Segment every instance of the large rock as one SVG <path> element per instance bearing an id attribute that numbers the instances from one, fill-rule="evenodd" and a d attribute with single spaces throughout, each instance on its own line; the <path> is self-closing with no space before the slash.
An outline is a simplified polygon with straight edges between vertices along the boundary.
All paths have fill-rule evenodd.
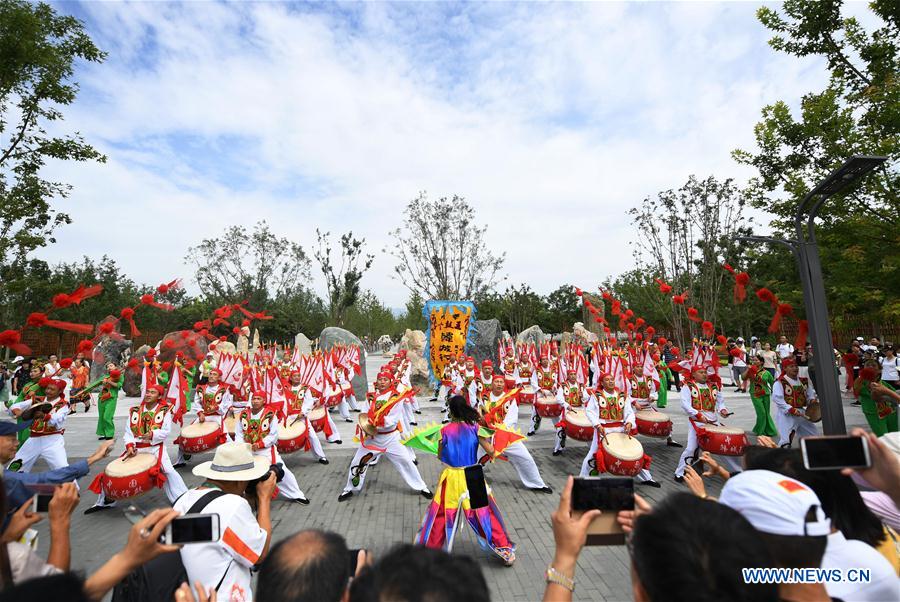
<path id="1" fill-rule="evenodd" d="M 366 362 L 366 351 L 359 338 L 352 333 L 344 329 L 337 327 L 327 327 L 321 331 L 318 341 L 318 349 L 325 351 L 330 350 L 335 344 L 356 345 L 361 349 L 360 357 L 361 369 L 360 374 L 354 376 L 351 382 L 358 400 L 364 400 L 368 389 L 368 384 L 365 366 Z"/>
<path id="2" fill-rule="evenodd" d="M 583 323 L 579 322 L 575 322 L 573 329 L 575 338 L 580 343 L 585 343 L 583 342 L 592 343 L 598 341 L 599 337 L 596 333 L 592 332 L 585 328 Z"/>
<path id="3" fill-rule="evenodd" d="M 519 333 L 516 339 L 517 343 L 532 344 L 538 349 L 549 337 L 543 333 L 542 329 L 538 325 L 534 325 Z"/>
<path id="4" fill-rule="evenodd" d="M 160 342 L 158 346 L 159 350 L 158 358 L 160 362 L 168 362 L 174 360 L 178 351 L 183 354 L 185 361 L 202 361 L 205 357 L 208 351 L 208 343 L 206 338 L 192 331 L 186 330 L 167 333 Z"/>
<path id="5" fill-rule="evenodd" d="M 312 351 L 311 340 L 303 333 L 298 333 L 295 337 L 294 345 L 297 350 L 302 354 L 310 354 Z"/>
<path id="6" fill-rule="evenodd" d="M 143 361 L 146 354 L 150 348 L 148 345 L 143 345 L 133 352 L 132 358 L 137 359 L 137 364 L 134 369 L 125 369 L 124 377 L 123 391 L 127 397 L 136 397 L 140 396 L 140 391 L 143 367 Z"/>
<path id="7" fill-rule="evenodd" d="M 475 358 L 477 366 L 485 359 L 491 359 L 495 366 L 499 365 L 498 348 L 498 344 L 501 339 L 502 333 L 499 320 L 495 319 L 477 320 L 474 323 L 475 332 L 473 337 L 473 343 L 467 349 L 467 353 Z"/>
<path id="8" fill-rule="evenodd" d="M 105 367 L 108 362 L 112 362 L 121 368 L 125 366 L 132 354 L 132 341 L 127 339 L 121 338 L 121 335 L 114 337 L 107 335 L 102 335 L 94 347 L 90 375 L 91 382 L 102 377 L 107 373 Z"/>
<path id="9" fill-rule="evenodd" d="M 236 344 L 236 352 L 240 355 L 247 357 L 249 353 L 249 343 L 250 329 L 246 326 L 242 326 Z"/>
<path id="10" fill-rule="evenodd" d="M 407 351 L 407 357 L 411 363 L 411 383 L 415 385 L 427 385 L 429 377 L 429 365 L 424 353 L 426 342 L 426 337 L 425 333 L 419 330 L 406 329 L 405 333 L 401 339 L 398 349 Z"/>

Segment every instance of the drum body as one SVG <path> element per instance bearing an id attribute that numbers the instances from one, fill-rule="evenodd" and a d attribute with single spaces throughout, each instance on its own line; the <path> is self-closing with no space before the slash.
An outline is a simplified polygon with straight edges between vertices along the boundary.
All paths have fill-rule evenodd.
<path id="1" fill-rule="evenodd" d="M 564 414 L 565 424 L 565 431 L 567 436 L 580 441 L 592 441 L 595 430 L 588 419 L 584 408 L 573 408 Z"/>
<path id="2" fill-rule="evenodd" d="M 645 436 L 665 438 L 669 437 L 672 431 L 673 425 L 671 419 L 664 413 L 651 410 L 641 410 L 635 412 L 636 426 L 638 433 Z"/>
<path id="3" fill-rule="evenodd" d="M 278 435 L 277 448 L 281 454 L 288 454 L 306 448 L 308 441 L 308 436 L 306 420 L 304 419 L 297 420 L 295 415 L 287 418 L 286 423 L 281 425 Z"/>
<path id="4" fill-rule="evenodd" d="M 533 404 L 535 400 L 536 394 L 534 390 L 531 385 L 524 385 L 521 389 L 518 395 L 518 403 L 521 405 L 528 405 Z"/>
<path id="5" fill-rule="evenodd" d="M 329 389 L 324 393 L 323 398 L 323 402 L 326 407 L 334 407 L 339 405 L 343 399 L 344 395 L 343 391 L 339 388 L 337 389 Z"/>
<path id="6" fill-rule="evenodd" d="M 319 432 L 323 431 L 327 422 L 327 413 L 324 407 L 317 407 L 312 410 L 308 416 L 311 424 L 314 430 Z"/>
<path id="7" fill-rule="evenodd" d="M 139 496 L 155 488 L 158 471 L 158 456 L 154 453 L 138 453 L 130 458 L 119 458 L 110 462 L 105 468 L 102 483 L 102 487 L 105 497 L 109 500 L 120 500 Z"/>
<path id="8" fill-rule="evenodd" d="M 557 402 L 555 397 L 537 397 L 534 402 L 534 409 L 539 416 L 552 418 L 557 417 L 562 413 L 562 405 Z"/>
<path id="9" fill-rule="evenodd" d="M 350 396 L 354 396 L 355 392 L 351 383 L 350 382 L 346 382 L 341 385 L 341 391 L 344 397 Z"/>
<path id="10" fill-rule="evenodd" d="M 516 382 L 515 377 L 509 376 L 504 376 L 505 386 L 506 391 L 514 389 L 516 386 Z"/>
<path id="11" fill-rule="evenodd" d="M 805 413 L 808 420 L 814 423 L 820 422 L 822 419 L 821 411 L 821 407 L 820 403 L 816 402 L 814 403 L 809 403 L 806 408 Z"/>
<path id="12" fill-rule="evenodd" d="M 701 449 L 713 454 L 731 456 L 738 456 L 743 455 L 745 447 L 749 444 L 744 430 L 724 426 L 704 424 L 698 426 L 698 443 Z"/>
<path id="13" fill-rule="evenodd" d="M 607 473 L 620 476 L 636 476 L 644 467 L 644 452 L 640 441 L 623 433 L 607 433 L 598 445 L 597 454 L 602 456 L 602 466 Z M 601 458 L 597 458 L 597 465 L 601 467 Z"/>
<path id="14" fill-rule="evenodd" d="M 227 440 L 227 436 L 223 430 L 221 425 L 213 421 L 197 422 L 183 428 L 177 441 L 184 453 L 199 453 L 213 449 Z"/>

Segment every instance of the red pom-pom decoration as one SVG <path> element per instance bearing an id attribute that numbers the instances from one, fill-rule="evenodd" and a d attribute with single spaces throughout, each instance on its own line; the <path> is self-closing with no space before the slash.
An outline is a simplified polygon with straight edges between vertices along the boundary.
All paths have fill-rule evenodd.
<path id="1" fill-rule="evenodd" d="M 85 354 L 91 352 L 93 348 L 93 343 L 89 340 L 81 340 L 77 345 L 76 352 Z"/>
<path id="2" fill-rule="evenodd" d="M 175 347 L 176 344 L 174 340 L 170 339 L 168 339 L 163 342 L 163 346 L 167 349 L 171 349 Z"/>
<path id="3" fill-rule="evenodd" d="M 704 321 L 701 326 L 704 334 L 704 336 L 711 337 L 714 333 L 714 326 L 712 322 L 708 321 Z"/>
<path id="4" fill-rule="evenodd" d="M 14 330 L 7 330 L 0 332 L 0 346 L 9 347 L 19 344 L 21 341 L 21 332 Z"/>
<path id="5" fill-rule="evenodd" d="M 697 322 L 701 322 L 701 319 L 699 315 L 699 311 L 693 307 L 688 307 L 686 311 L 688 318 L 692 321 Z"/>
<path id="6" fill-rule="evenodd" d="M 112 322 L 106 322 L 101 324 L 98 329 L 101 334 L 111 334 L 115 328 L 115 324 Z"/>
<path id="7" fill-rule="evenodd" d="M 580 297 L 583 296 L 583 293 L 581 289 L 576 287 L 575 290 L 575 294 Z"/>
<path id="8" fill-rule="evenodd" d="M 723 335 L 721 334 L 717 336 L 717 340 L 720 345 L 726 345 L 727 343 L 727 338 Z"/>
<path id="9" fill-rule="evenodd" d="M 660 346 L 665 346 L 668 342 L 668 340 L 664 337 L 659 337 L 657 340 L 657 344 Z"/>
<path id="10" fill-rule="evenodd" d="M 69 295 L 65 293 L 60 293 L 53 296 L 51 301 L 53 306 L 58 309 L 61 309 L 67 307 L 73 303 Z"/>
<path id="11" fill-rule="evenodd" d="M 59 360 L 59 364 L 62 369 L 69 369 L 73 363 L 73 359 L 71 358 L 63 358 Z"/>
<path id="12" fill-rule="evenodd" d="M 120 315 L 121 319 L 129 320 L 133 319 L 135 313 L 133 308 L 127 307 L 121 310 Z"/>

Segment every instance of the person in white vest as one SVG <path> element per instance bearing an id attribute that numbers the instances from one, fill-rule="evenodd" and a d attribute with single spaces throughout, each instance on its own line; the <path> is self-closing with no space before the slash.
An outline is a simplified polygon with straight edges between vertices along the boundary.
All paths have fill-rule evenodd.
<path id="1" fill-rule="evenodd" d="M 577 381 L 577 373 L 574 367 L 566 369 L 567 379 L 557 390 L 557 402 L 563 406 L 559 421 L 556 425 L 557 431 L 557 437 L 553 454 L 555 456 L 559 455 L 564 451 L 566 442 L 565 423 L 566 425 L 566 415 L 569 410 L 573 408 L 577 408 L 586 407 L 591 397 L 591 393 L 587 387 Z"/>
<path id="2" fill-rule="evenodd" d="M 197 386 L 194 402 L 200 406 L 196 408 L 197 414 L 197 422 L 211 421 L 221 425 L 226 415 L 232 411 L 233 398 L 230 386 L 220 381 L 221 375 L 220 369 L 215 367 L 208 370 L 208 382 Z M 183 453 L 183 451 L 179 446 L 179 452 L 174 467 L 184 467 L 191 456 Z"/>
<path id="3" fill-rule="evenodd" d="M 63 435 L 65 431 L 65 423 L 71 408 L 63 395 L 65 382 L 57 379 L 43 378 L 37 383 L 44 392 L 44 396 L 33 396 L 11 406 L 9 412 L 17 418 L 34 406 L 29 438 L 23 443 L 9 467 L 11 471 L 30 472 L 37 458 L 43 458 L 52 470 L 60 469 L 68 465 Z"/>
<path id="4" fill-rule="evenodd" d="M 781 361 L 782 373 L 773 383 L 771 398 L 775 405 L 775 418 L 776 426 L 779 432 L 779 445 L 790 447 L 795 436 L 799 438 L 818 435 L 816 425 L 807 418 L 807 411 L 810 405 L 818 402 L 812 383 L 804 384 L 799 378 L 799 368 L 794 358 L 786 358 Z"/>

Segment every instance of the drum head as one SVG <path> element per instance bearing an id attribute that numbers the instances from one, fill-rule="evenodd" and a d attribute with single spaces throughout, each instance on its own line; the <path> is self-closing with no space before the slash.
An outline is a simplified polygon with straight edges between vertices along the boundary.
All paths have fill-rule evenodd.
<path id="1" fill-rule="evenodd" d="M 811 421 L 814 422 L 821 420 L 821 407 L 819 403 L 812 403 L 807 406 L 806 411 L 807 418 Z"/>
<path id="2" fill-rule="evenodd" d="M 532 386 L 530 385 L 526 385 L 522 387 L 521 392 L 527 394 L 533 394 L 534 390 Z"/>
<path id="3" fill-rule="evenodd" d="M 325 408 L 321 407 L 317 407 L 312 410 L 309 414 L 310 420 L 317 420 L 321 419 L 325 417 L 326 412 Z"/>
<path id="4" fill-rule="evenodd" d="M 192 437 L 199 437 L 210 434 L 219 429 L 220 425 L 214 421 L 208 420 L 202 423 L 198 422 L 192 424 L 184 427 L 181 432 L 182 436 L 191 438 Z"/>
<path id="5" fill-rule="evenodd" d="M 288 417 L 286 425 L 281 426 L 279 430 L 278 437 L 281 440 L 290 440 L 302 436 L 306 429 L 306 420 L 296 420 L 296 423 L 294 417 Z"/>
<path id="6" fill-rule="evenodd" d="M 670 420 L 667 414 L 651 410 L 640 410 L 635 412 L 636 419 L 643 420 L 650 422 L 669 422 Z"/>
<path id="7" fill-rule="evenodd" d="M 105 469 L 105 473 L 111 477 L 121 477 L 134 475 L 148 470 L 157 463 L 157 455 L 148 453 L 139 453 L 131 458 L 119 458 L 110 462 Z"/>
<path id="8" fill-rule="evenodd" d="M 702 428 L 710 432 L 719 433 L 725 435 L 744 435 L 744 430 L 725 426 L 704 424 Z"/>
<path id="9" fill-rule="evenodd" d="M 565 413 L 565 420 L 570 423 L 576 425 L 583 427 L 592 428 L 589 419 L 588 419 L 584 408 L 575 408 Z"/>
<path id="10" fill-rule="evenodd" d="M 606 449 L 615 456 L 624 460 L 637 460 L 643 456 L 643 449 L 642 444 L 638 440 L 623 433 L 609 433 L 604 437 L 603 444 Z"/>

